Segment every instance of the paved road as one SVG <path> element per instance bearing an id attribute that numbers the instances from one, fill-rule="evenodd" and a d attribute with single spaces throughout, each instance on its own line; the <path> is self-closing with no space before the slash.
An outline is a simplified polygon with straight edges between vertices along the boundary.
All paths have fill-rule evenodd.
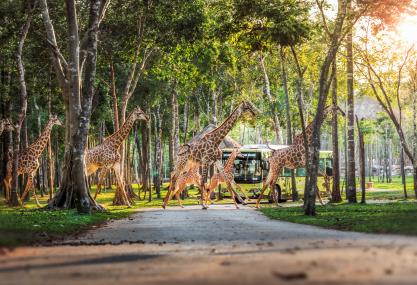
<path id="1" fill-rule="evenodd" d="M 417 284 L 417 238 L 372 235 L 335 231 L 271 220 L 251 208 L 236 209 L 232 206 L 212 206 L 207 212 L 195 207 L 160 209 L 147 209 L 138 213 L 131 218 L 112 222 L 105 226 L 51 247 L 32 247 L 0 252 L 0 284 L 187 284 L 337 284 Z"/>

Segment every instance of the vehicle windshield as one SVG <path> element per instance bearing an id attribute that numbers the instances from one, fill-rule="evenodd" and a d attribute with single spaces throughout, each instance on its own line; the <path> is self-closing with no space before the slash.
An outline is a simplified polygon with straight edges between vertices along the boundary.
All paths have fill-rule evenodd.
<path id="1" fill-rule="evenodd" d="M 247 183 L 261 182 L 265 171 L 262 167 L 262 153 L 258 152 L 244 152 L 241 157 L 237 157 L 234 162 L 234 176 L 236 182 L 249 182 Z M 224 164 L 230 156 L 230 152 L 225 152 L 223 155 Z"/>

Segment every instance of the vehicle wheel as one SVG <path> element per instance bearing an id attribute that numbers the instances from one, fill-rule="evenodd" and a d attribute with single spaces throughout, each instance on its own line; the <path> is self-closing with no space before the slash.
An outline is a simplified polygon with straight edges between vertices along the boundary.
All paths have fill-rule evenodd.
<path id="1" fill-rule="evenodd" d="M 275 184 L 274 188 L 271 192 L 270 190 L 269 199 L 269 203 L 279 203 L 281 200 L 281 188 L 279 184 L 277 184 L 279 183 Z"/>

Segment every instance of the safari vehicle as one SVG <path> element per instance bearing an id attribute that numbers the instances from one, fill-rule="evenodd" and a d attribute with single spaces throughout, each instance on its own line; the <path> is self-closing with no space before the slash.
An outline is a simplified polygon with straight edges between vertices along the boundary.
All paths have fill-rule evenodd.
<path id="1" fill-rule="evenodd" d="M 272 155 L 272 150 L 282 149 L 288 147 L 287 145 L 273 145 L 256 144 L 252 145 L 245 145 L 240 148 L 241 156 L 236 158 L 234 162 L 234 178 L 236 183 L 241 184 L 250 184 L 243 187 L 253 194 L 253 198 L 257 198 L 258 193 L 262 186 L 262 182 L 267 175 L 269 170 L 268 158 Z M 277 197 L 280 197 L 285 200 L 290 197 L 291 189 L 291 170 L 287 168 L 283 168 L 280 178 L 277 182 L 275 191 L 279 192 Z M 325 173 L 328 176 L 332 176 L 332 151 L 320 151 L 320 157 L 319 164 L 320 176 Z M 301 189 L 306 175 L 306 170 L 303 166 L 295 170 L 296 178 L 298 189 Z M 225 163 L 233 150 L 234 149 L 223 149 L 223 162 Z"/>

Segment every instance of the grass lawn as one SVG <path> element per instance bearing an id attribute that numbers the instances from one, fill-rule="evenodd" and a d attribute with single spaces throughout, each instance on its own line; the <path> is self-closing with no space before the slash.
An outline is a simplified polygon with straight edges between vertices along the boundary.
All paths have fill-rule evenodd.
<path id="1" fill-rule="evenodd" d="M 263 207 L 259 210 L 270 218 L 282 220 L 296 223 L 312 225 L 333 229 L 371 233 L 387 233 L 394 234 L 417 235 L 417 202 L 394 202 L 383 204 L 365 204 L 367 205 L 358 204 L 354 205 L 350 204 L 344 204 L 320 206 L 317 207 L 317 214 L 315 217 L 305 216 L 302 207 L 279 208 L 270 206 Z"/>

